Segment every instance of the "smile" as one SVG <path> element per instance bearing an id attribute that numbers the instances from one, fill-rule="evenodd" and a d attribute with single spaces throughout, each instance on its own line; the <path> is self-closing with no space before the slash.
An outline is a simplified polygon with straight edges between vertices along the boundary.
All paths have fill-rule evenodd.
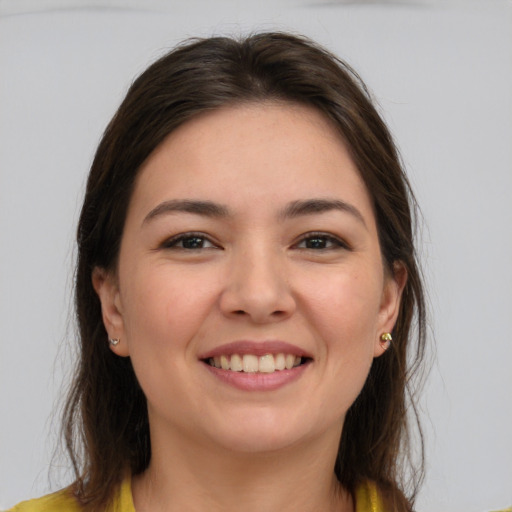
<path id="1" fill-rule="evenodd" d="M 236 354 L 230 355 L 222 355 L 208 358 L 206 362 L 211 366 L 220 369 L 234 372 L 257 373 L 273 373 L 277 371 L 289 370 L 302 364 L 307 359 L 293 354 L 277 353 L 279 354 L 265 354 L 261 356 L 253 354 L 246 354 L 242 355 Z"/>
<path id="2" fill-rule="evenodd" d="M 303 348 L 283 341 L 275 340 L 241 340 L 223 344 L 200 354 L 198 358 L 213 377 L 230 386 L 243 391 L 272 391 L 277 390 L 298 380 L 307 372 L 314 360 L 313 355 Z"/>

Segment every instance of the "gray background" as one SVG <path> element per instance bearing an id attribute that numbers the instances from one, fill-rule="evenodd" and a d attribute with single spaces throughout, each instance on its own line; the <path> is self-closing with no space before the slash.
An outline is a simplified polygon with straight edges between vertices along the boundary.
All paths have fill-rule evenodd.
<path id="1" fill-rule="evenodd" d="M 72 356 L 68 343 L 73 337 L 71 303 L 74 230 L 85 177 L 100 135 L 133 78 L 164 51 L 185 37 L 276 29 L 291 30 L 311 36 L 347 60 L 359 71 L 373 92 L 399 144 L 425 217 L 419 244 L 430 294 L 432 322 L 438 354 L 421 403 L 426 433 L 428 475 L 417 506 L 420 511 L 478 512 L 512 504 L 512 374 L 511 370 L 512 268 L 512 4 L 509 0 L 483 1 L 326 2 L 311 0 L 248 1 L 224 0 L 111 1 L 0 0 L 0 508 L 49 491 L 48 471 L 58 424 L 53 412 Z M 67 482 L 65 468 L 57 460 L 52 490 Z"/>

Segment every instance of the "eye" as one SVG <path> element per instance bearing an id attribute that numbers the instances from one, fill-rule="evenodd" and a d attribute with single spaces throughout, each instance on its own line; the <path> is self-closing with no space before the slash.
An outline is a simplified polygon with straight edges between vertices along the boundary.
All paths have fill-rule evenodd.
<path id="1" fill-rule="evenodd" d="M 308 233 L 302 237 L 300 241 L 294 246 L 299 249 L 316 250 L 350 249 L 347 244 L 339 238 L 329 234 L 323 233 Z"/>
<path id="2" fill-rule="evenodd" d="M 218 248 L 207 236 L 201 233 L 183 233 L 175 236 L 165 241 L 161 246 L 162 248 L 171 249 L 196 250 L 205 249 Z"/>

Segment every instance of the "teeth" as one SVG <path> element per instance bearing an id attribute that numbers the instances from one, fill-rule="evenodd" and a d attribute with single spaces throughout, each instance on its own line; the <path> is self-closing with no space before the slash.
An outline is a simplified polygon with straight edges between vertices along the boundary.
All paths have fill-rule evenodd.
<path id="1" fill-rule="evenodd" d="M 248 373 L 272 373 L 275 371 L 289 370 L 300 365 L 302 361 L 301 357 L 290 354 L 278 353 L 280 354 L 268 354 L 259 357 L 252 354 L 246 354 L 242 356 L 235 354 L 230 356 L 223 355 L 208 359 L 210 365 L 220 369 L 234 371 L 238 372 L 242 371 Z"/>
<path id="2" fill-rule="evenodd" d="M 275 369 L 278 370 L 284 370 L 286 367 L 285 359 L 285 355 L 281 353 L 280 353 L 275 356 Z"/>
<path id="3" fill-rule="evenodd" d="M 249 355 L 247 354 L 243 356 L 243 371 L 249 373 L 254 373 L 258 372 L 258 360 L 257 356 L 253 355 Z"/>
<path id="4" fill-rule="evenodd" d="M 274 356 L 270 354 L 268 354 L 261 357 L 260 356 L 259 363 L 259 371 L 263 373 L 271 373 L 275 371 L 275 363 Z"/>
<path id="5" fill-rule="evenodd" d="M 229 369 L 229 361 L 227 357 L 223 355 L 220 357 L 221 367 L 222 369 L 227 370 Z"/>
<path id="6" fill-rule="evenodd" d="M 229 369 L 233 371 L 238 371 L 238 372 L 243 370 L 242 358 L 238 355 L 234 354 L 236 355 L 231 356 L 231 360 L 229 362 Z"/>

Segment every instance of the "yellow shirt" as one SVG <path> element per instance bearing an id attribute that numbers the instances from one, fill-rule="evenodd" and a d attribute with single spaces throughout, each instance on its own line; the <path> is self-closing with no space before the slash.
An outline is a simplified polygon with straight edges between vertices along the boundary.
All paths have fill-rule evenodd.
<path id="1" fill-rule="evenodd" d="M 81 508 L 74 497 L 67 490 L 62 490 L 57 492 L 40 498 L 22 502 L 12 508 L 9 512 L 80 512 Z M 375 484 L 369 482 L 359 487 L 356 492 L 356 512 L 385 512 L 379 498 Z M 131 478 L 126 478 L 123 483 L 117 496 L 105 512 L 135 512 L 132 498 L 131 487 Z"/>

